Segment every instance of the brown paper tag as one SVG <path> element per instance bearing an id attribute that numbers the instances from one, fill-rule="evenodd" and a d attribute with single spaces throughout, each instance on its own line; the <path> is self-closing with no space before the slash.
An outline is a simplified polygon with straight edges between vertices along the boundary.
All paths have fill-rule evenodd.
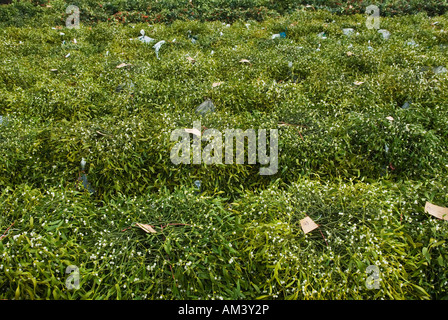
<path id="1" fill-rule="evenodd" d="M 305 218 L 300 220 L 301 227 L 305 234 L 312 231 L 313 230 L 319 227 L 318 226 L 310 217 L 305 217 Z"/>
<path id="2" fill-rule="evenodd" d="M 122 63 L 117 66 L 115 67 L 117 68 L 121 68 L 129 66 L 131 66 L 131 64 Z"/>
<path id="3" fill-rule="evenodd" d="M 145 224 L 135 223 L 136 227 L 137 226 L 143 230 L 148 233 L 158 233 L 149 225 Z"/>
<path id="4" fill-rule="evenodd" d="M 194 134 L 192 135 L 200 136 L 201 134 L 201 133 L 198 129 L 194 128 L 192 129 L 186 129 L 184 130 L 188 133 Z"/>
<path id="5" fill-rule="evenodd" d="M 426 202 L 425 208 L 425 212 L 440 219 L 447 220 L 448 220 L 448 208 L 442 207 Z"/>

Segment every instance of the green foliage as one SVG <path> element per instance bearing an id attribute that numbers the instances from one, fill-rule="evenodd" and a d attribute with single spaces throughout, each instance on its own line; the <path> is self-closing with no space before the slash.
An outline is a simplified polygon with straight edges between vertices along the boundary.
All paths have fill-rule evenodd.
<path id="1" fill-rule="evenodd" d="M 434 180 L 423 183 L 390 184 L 385 181 L 373 184 L 336 182 L 329 184 L 300 178 L 284 190 L 275 185 L 261 193 L 246 193 L 237 201 L 230 203 L 225 198 L 196 195 L 192 187 L 137 199 L 120 194 L 106 203 L 94 201 L 86 194 L 58 187 L 42 192 L 24 185 L 17 186 L 15 190 L 5 189 L 0 196 L 3 207 L 0 228 L 4 230 L 15 221 L 7 237 L 0 242 L 2 253 L 0 280 L 0 297 L 10 299 L 284 299 L 447 299 L 446 254 L 447 224 L 422 213 L 424 200 L 448 202 L 446 184 Z M 65 268 L 70 265 L 78 265 L 80 272 L 80 289 L 67 291 Z M 378 265 L 380 289 L 367 289 L 368 265 Z M 321 228 L 305 236 L 300 229 L 299 221 L 308 214 Z M 157 234 L 148 234 L 135 227 L 129 228 L 135 221 L 152 224 Z"/>
<path id="2" fill-rule="evenodd" d="M 19 27 L 27 25 L 31 21 L 41 14 L 45 10 L 40 7 L 36 5 L 29 1 L 14 1 L 12 4 L 0 6 L 0 20 L 3 26 L 15 26 Z"/>
<path id="3" fill-rule="evenodd" d="M 260 21 L 301 10 L 311 11 L 321 9 L 340 15 L 365 14 L 366 7 L 371 4 L 377 5 L 383 17 L 401 15 L 425 13 L 431 16 L 442 15 L 447 12 L 448 4 L 445 0 L 378 0 L 367 3 L 361 0 L 333 0 L 329 1 L 315 0 L 284 0 L 280 1 L 260 0 L 233 0 L 229 1 L 217 0 L 196 0 L 192 1 L 184 0 L 160 0 L 156 1 L 128 0 L 97 1 L 89 0 L 51 0 L 32 0 L 16 1 L 6 6 L 0 6 L 0 25 L 7 26 L 19 26 L 28 25 L 37 26 L 58 23 L 64 26 L 67 15 L 64 11 L 68 5 L 76 5 L 80 10 L 80 19 L 83 24 L 89 25 L 107 21 L 111 21 L 119 23 L 138 23 L 142 22 L 157 23 L 171 23 L 177 20 L 186 21 L 196 20 L 205 21 L 221 21 L 227 23 L 232 23 L 241 20 L 249 20 Z"/>
<path id="4" fill-rule="evenodd" d="M 109 197 L 118 191 L 138 195 L 157 190 L 162 186 L 190 185 L 194 179 L 201 179 L 206 192 L 225 192 L 232 198 L 247 189 L 265 188 L 273 178 L 293 183 L 300 176 L 317 174 L 322 177 L 366 178 L 373 179 L 386 175 L 394 179 L 424 179 L 446 171 L 447 155 L 446 111 L 447 79 L 443 74 L 433 74 L 432 67 L 448 65 L 443 47 L 447 41 L 438 37 L 446 21 L 441 18 L 431 20 L 423 15 L 382 20 L 393 36 L 387 41 L 358 22 L 363 18 L 358 15 L 341 20 L 329 12 L 301 13 L 261 23 L 252 22 L 248 29 L 241 22 L 227 27 L 218 22 L 178 21 L 169 26 L 159 25 L 150 28 L 141 24 L 123 27 L 100 23 L 95 28 L 64 29 L 64 36 L 54 29 L 47 32 L 34 28 L 8 28 L 2 36 L 2 55 L 9 58 L 0 67 L 0 112 L 11 117 L 10 125 L 2 129 L 0 143 L 9 156 L 0 160 L 0 186 L 12 186 L 26 182 L 43 189 L 60 182 L 73 185 L 76 181 L 81 157 L 87 158 L 90 165 L 88 174 L 99 197 Z M 280 170 L 274 177 L 259 176 L 259 165 L 223 166 L 175 166 L 170 159 L 170 132 L 177 128 L 189 128 L 198 118 L 193 111 L 206 97 L 211 97 L 218 111 L 201 119 L 203 126 L 223 131 L 227 128 L 278 129 L 280 134 Z M 159 61 L 151 47 L 136 40 L 142 27 L 151 38 L 169 40 L 161 48 Z M 341 27 L 353 27 L 361 33 L 350 38 L 341 33 Z M 270 39 L 271 35 L 286 29 L 287 39 Z M 412 38 L 421 45 L 413 48 L 405 43 Z M 329 38 L 319 42 L 318 32 L 326 32 Z M 199 39 L 194 45 L 188 37 L 189 32 Z M 122 62 L 132 63 L 130 67 L 116 68 Z M 400 108 L 407 101 L 411 102 L 409 110 Z M 433 20 L 441 22 L 437 28 L 430 26 Z M 195 64 L 190 63 L 185 56 L 195 57 Z M 240 63 L 241 58 L 250 60 L 251 65 Z M 296 126 L 277 126 L 281 121 Z M 223 81 L 220 86 L 212 88 L 212 83 Z M 369 39 L 374 50 L 367 50 Z M 418 33 L 411 31 L 419 23 Z M 321 42 L 321 51 L 315 51 Z"/>
<path id="5" fill-rule="evenodd" d="M 425 201 L 448 206 L 447 76 L 434 73 L 432 68 L 447 65 L 445 32 L 448 26 L 445 16 L 430 18 L 425 14 L 381 19 L 381 27 L 392 32 L 389 41 L 364 26 L 364 14 L 344 16 L 322 10 L 304 10 L 279 17 L 276 9 L 261 1 L 227 1 L 229 8 L 251 11 L 263 6 L 277 18 L 243 20 L 226 27 L 227 8 L 204 3 L 203 12 L 224 12 L 216 21 L 203 22 L 187 18 L 148 27 L 150 19 L 126 24 L 99 22 L 90 28 L 84 21 L 79 29 L 51 29 L 54 23 L 33 27 L 7 26 L 0 33 L 0 115 L 8 118 L 0 126 L 0 236 L 11 226 L 0 242 L 0 297 L 7 299 L 376 299 L 447 299 L 446 223 L 424 213 Z M 174 165 L 170 158 L 172 130 L 191 127 L 196 119 L 206 128 L 279 129 L 279 172 L 272 176 L 260 176 L 260 165 Z M 123 12 L 146 12 L 142 2 L 113 1 L 102 6 L 112 13 Z M 67 290 L 65 268 L 76 264 L 82 273 L 80 290 Z M 379 290 L 366 290 L 367 266 L 378 265 L 381 278 Z M 157 60 L 153 47 L 137 40 L 141 29 L 157 41 L 165 40 Z M 62 0 L 47 8 L 24 2 L 20 4 L 31 10 L 47 10 L 46 21 L 51 21 L 51 12 L 66 8 Z M 298 221 L 308 215 L 321 227 L 304 236 Z M 201 117 L 194 111 L 207 97 L 213 101 L 216 111 Z M 79 182 L 81 158 L 86 160 L 85 174 L 95 192 L 91 194 Z M 158 233 L 150 235 L 131 225 L 136 222 L 151 224 Z M 86 10 L 95 3 L 79 2 L 85 15 L 96 21 L 97 12 Z M 158 9 L 175 9 L 175 2 L 157 2 Z M 13 15 L 19 3 L 0 9 Z M 354 28 L 356 33 L 347 38 L 341 28 Z M 272 34 L 286 31 L 287 38 L 271 39 Z M 194 180 L 201 180 L 201 194 L 194 189 Z M 317 37 L 325 31 L 327 39 Z M 412 39 L 418 46 L 406 44 Z"/>

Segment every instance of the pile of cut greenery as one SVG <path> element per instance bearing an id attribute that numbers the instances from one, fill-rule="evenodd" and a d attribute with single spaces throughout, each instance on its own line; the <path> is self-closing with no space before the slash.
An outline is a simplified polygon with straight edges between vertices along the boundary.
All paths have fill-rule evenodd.
<path id="1" fill-rule="evenodd" d="M 9 26 L 0 31 L 0 237 L 0 298 L 11 299 L 448 299 L 447 223 L 423 212 L 426 201 L 448 207 L 448 142 L 447 15 L 429 17 L 424 13 L 381 19 L 381 27 L 392 34 L 387 41 L 377 30 L 366 28 L 364 15 L 340 15 L 323 10 L 303 10 L 270 19 L 237 21 L 230 25 L 219 21 L 175 21 L 169 25 L 140 23 L 117 24 L 104 22 L 75 29 L 51 27 Z M 260 165 L 174 165 L 170 159 L 172 130 L 191 127 L 196 119 L 207 129 L 279 129 L 279 171 L 273 176 L 260 176 Z M 78 266 L 81 278 L 79 289 L 67 290 L 67 266 Z M 368 289 L 368 266 L 376 265 L 380 273 L 379 289 Z M 309 215 L 320 227 L 304 235 L 299 221 Z M 216 110 L 200 117 L 194 110 L 209 97 Z M 84 189 L 80 163 L 84 157 L 90 189 Z M 146 44 L 138 40 L 141 30 L 155 41 Z M 134 223 L 150 224 L 156 233 L 147 233 Z M 157 58 L 153 45 L 165 39 Z M 355 29 L 350 35 L 343 34 L 343 28 Z M 282 31 L 287 37 L 271 38 Z M 200 191 L 194 181 L 201 180 Z"/>

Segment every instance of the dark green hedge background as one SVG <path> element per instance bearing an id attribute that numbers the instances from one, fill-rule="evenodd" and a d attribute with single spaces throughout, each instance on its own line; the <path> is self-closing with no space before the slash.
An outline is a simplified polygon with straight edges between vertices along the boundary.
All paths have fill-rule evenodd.
<path id="1" fill-rule="evenodd" d="M 444 14 L 447 10 L 448 6 L 447 0 L 374 0 L 370 1 L 356 0 L 285 0 L 281 1 L 265 0 L 166 0 L 154 1 L 130 0 L 97 1 L 93 0 L 54 1 L 44 0 L 20 1 L 14 0 L 12 4 L 0 6 L 0 26 L 14 26 L 52 24 L 57 23 L 64 24 L 66 15 L 65 10 L 68 5 L 75 5 L 79 7 L 81 20 L 83 24 L 93 24 L 103 21 L 114 21 L 120 23 L 138 22 L 161 23 L 170 23 L 177 20 L 221 21 L 229 23 L 240 19 L 260 21 L 268 17 L 273 17 L 304 9 L 309 10 L 326 9 L 333 13 L 340 14 L 348 14 L 365 13 L 366 7 L 373 4 L 378 6 L 383 17 L 424 12 L 431 16 Z"/>

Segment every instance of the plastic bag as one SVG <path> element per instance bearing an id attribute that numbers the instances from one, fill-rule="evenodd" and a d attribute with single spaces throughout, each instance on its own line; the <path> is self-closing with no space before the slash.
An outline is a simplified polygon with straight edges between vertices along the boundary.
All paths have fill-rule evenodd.
<path id="1" fill-rule="evenodd" d="M 409 109 L 410 105 L 410 102 L 408 101 L 406 101 L 401 108 L 404 109 Z"/>
<path id="2" fill-rule="evenodd" d="M 142 41 L 144 43 L 149 43 L 153 41 L 154 41 L 156 40 L 147 36 L 145 36 L 145 31 L 142 29 L 140 32 L 141 36 L 138 37 L 138 40 Z"/>
<path id="3" fill-rule="evenodd" d="M 161 59 L 159 57 L 159 51 L 161 46 L 167 41 L 164 40 L 162 40 L 158 42 L 152 47 L 156 50 L 155 51 L 157 59 Z"/>
<path id="4" fill-rule="evenodd" d="M 348 36 L 354 33 L 354 29 L 352 28 L 344 28 L 343 30 L 343 34 Z"/>
<path id="5" fill-rule="evenodd" d="M 194 45 L 197 42 L 198 38 L 198 36 L 197 35 L 193 36 L 190 29 L 189 31 L 188 29 L 188 37 Z"/>
<path id="6" fill-rule="evenodd" d="M 88 180 L 87 179 L 87 175 L 84 173 L 82 173 L 80 178 L 77 180 L 82 180 L 82 181 L 84 188 L 86 188 L 90 194 L 93 194 L 95 191 L 91 186 Z"/>
<path id="7" fill-rule="evenodd" d="M 435 74 L 446 73 L 448 71 L 445 67 L 441 66 L 437 66 L 439 67 L 435 67 L 434 66 L 433 71 Z"/>
<path id="8" fill-rule="evenodd" d="M 117 86 L 115 90 L 117 93 L 121 92 L 125 89 L 126 89 L 132 93 L 135 86 L 133 82 L 131 81 L 123 83 L 122 83 Z"/>
<path id="9" fill-rule="evenodd" d="M 196 189 L 195 194 L 198 195 L 201 193 L 201 180 L 198 180 L 194 181 L 194 183 L 196 188 L 194 189 Z"/>
<path id="10" fill-rule="evenodd" d="M 388 40 L 390 36 L 390 32 L 388 30 L 384 29 L 380 29 L 379 31 L 378 29 L 378 33 L 381 33 L 383 38 L 383 39 Z"/>
<path id="11" fill-rule="evenodd" d="M 318 37 L 322 39 L 327 39 L 327 36 L 325 32 L 322 32 L 318 34 Z"/>
<path id="12" fill-rule="evenodd" d="M 5 116 L 1 116 L 0 114 L 0 125 L 4 125 L 6 126 L 8 122 L 8 118 Z"/>
<path id="13" fill-rule="evenodd" d="M 197 114 L 204 115 L 209 112 L 214 112 L 215 110 L 215 108 L 213 102 L 209 98 L 201 104 L 196 108 L 196 112 Z"/>
<path id="14" fill-rule="evenodd" d="M 271 39 L 280 38 L 286 38 L 286 34 L 285 32 L 281 32 L 277 34 L 273 34 L 271 38 Z"/>

